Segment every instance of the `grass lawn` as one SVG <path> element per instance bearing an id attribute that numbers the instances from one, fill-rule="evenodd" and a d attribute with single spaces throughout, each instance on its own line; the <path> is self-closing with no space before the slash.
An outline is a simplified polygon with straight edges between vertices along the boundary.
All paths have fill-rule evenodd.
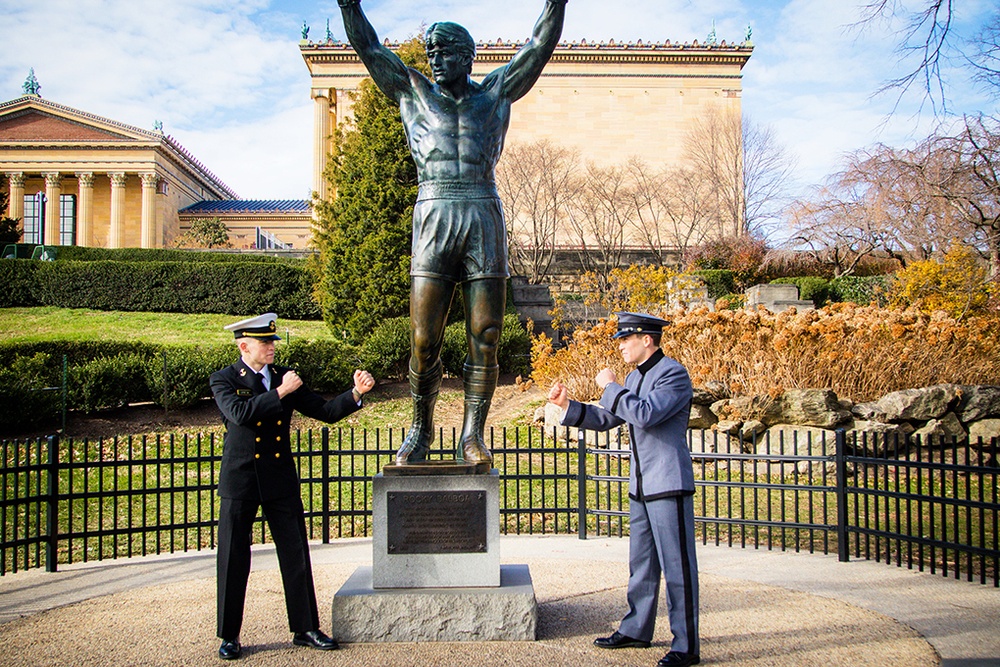
<path id="1" fill-rule="evenodd" d="M 228 342 L 233 340 L 231 332 L 223 330 L 224 326 L 241 319 L 235 316 L 215 314 L 191 314 L 103 311 L 46 307 L 0 309 L 0 342 L 34 342 L 52 340 L 86 341 L 111 339 L 140 341 L 153 343 Z M 300 321 L 278 319 L 278 334 L 286 340 L 290 337 L 312 340 L 331 337 L 331 333 L 323 321 Z"/>

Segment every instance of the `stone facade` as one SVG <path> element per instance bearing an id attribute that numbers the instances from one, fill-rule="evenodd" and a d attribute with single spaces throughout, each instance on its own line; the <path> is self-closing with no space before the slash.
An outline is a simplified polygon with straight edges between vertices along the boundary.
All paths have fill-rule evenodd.
<path id="1" fill-rule="evenodd" d="M 741 71 L 754 50 L 749 42 L 739 44 L 604 43 L 585 42 L 560 44 L 531 91 L 513 106 L 507 145 L 532 143 L 540 140 L 578 151 L 585 162 L 604 167 L 622 165 L 633 156 L 656 168 L 682 161 L 685 139 L 697 121 L 711 109 L 741 113 Z M 351 122 L 352 96 L 368 73 L 350 45 L 333 41 L 318 43 L 303 41 L 299 48 L 311 75 L 311 97 L 314 101 L 313 188 L 323 200 L 331 196 L 322 175 L 332 147 L 331 138 L 338 126 Z M 509 61 L 522 44 L 509 42 L 478 43 L 472 75 L 476 81 Z"/>

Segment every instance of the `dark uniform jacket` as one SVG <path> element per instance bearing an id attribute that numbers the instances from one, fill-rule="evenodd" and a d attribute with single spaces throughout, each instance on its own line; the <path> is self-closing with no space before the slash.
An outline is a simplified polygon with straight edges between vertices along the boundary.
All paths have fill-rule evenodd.
<path id="1" fill-rule="evenodd" d="M 280 400 L 276 390 L 288 368 L 270 365 L 272 390 L 266 391 L 255 372 L 241 360 L 212 374 L 210 383 L 214 398 L 222 414 L 226 428 L 218 492 L 221 497 L 259 501 L 299 495 L 299 480 L 290 445 L 290 419 L 294 410 L 323 422 L 334 422 L 360 409 L 350 390 L 328 402 L 304 385 Z"/>
<path id="2" fill-rule="evenodd" d="M 624 385 L 612 382 L 606 386 L 598 406 L 571 401 L 561 424 L 589 430 L 603 431 L 628 423 L 632 451 L 629 494 L 631 498 L 646 501 L 667 497 L 692 494 L 695 490 L 692 463 L 686 437 L 693 391 L 688 372 L 680 363 L 666 356 L 658 349 L 652 356 L 627 375 Z"/>

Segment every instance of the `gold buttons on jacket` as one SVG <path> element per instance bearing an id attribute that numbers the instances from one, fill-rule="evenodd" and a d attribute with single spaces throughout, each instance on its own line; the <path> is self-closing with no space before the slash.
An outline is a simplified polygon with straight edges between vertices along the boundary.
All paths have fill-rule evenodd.
<path id="1" fill-rule="evenodd" d="M 256 442 L 260 442 L 261 440 L 261 439 L 259 436 L 255 438 Z"/>
<path id="2" fill-rule="evenodd" d="M 280 453 L 278 452 L 275 453 L 275 458 L 280 458 Z"/>
<path id="3" fill-rule="evenodd" d="M 262 426 L 262 422 L 258 421 L 256 425 L 259 427 Z"/>
<path id="4" fill-rule="evenodd" d="M 259 453 L 255 453 L 255 459 L 259 459 L 260 458 L 260 454 Z"/>
<path id="5" fill-rule="evenodd" d="M 281 436 L 277 436 L 276 439 L 277 442 L 280 442 L 281 440 Z"/>
<path id="6" fill-rule="evenodd" d="M 282 421 L 280 420 L 277 421 L 277 426 L 281 426 L 282 425 Z"/>

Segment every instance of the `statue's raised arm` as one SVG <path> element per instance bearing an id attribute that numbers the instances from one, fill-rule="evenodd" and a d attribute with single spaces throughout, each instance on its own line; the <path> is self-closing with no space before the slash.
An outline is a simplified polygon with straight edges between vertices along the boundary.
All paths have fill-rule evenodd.
<path id="1" fill-rule="evenodd" d="M 379 89 L 392 100 L 398 103 L 402 93 L 410 87 L 408 69 L 399 57 L 381 43 L 374 29 L 361 9 L 359 0 L 337 0 L 341 8 L 346 32 L 348 39 Z"/>
<path id="2" fill-rule="evenodd" d="M 542 14 L 536 24 L 531 38 L 515 55 L 507 66 L 504 87 L 504 92 L 513 102 L 521 98 L 527 93 L 537 80 L 556 47 L 560 38 L 564 21 L 566 0 L 546 0 Z"/>

